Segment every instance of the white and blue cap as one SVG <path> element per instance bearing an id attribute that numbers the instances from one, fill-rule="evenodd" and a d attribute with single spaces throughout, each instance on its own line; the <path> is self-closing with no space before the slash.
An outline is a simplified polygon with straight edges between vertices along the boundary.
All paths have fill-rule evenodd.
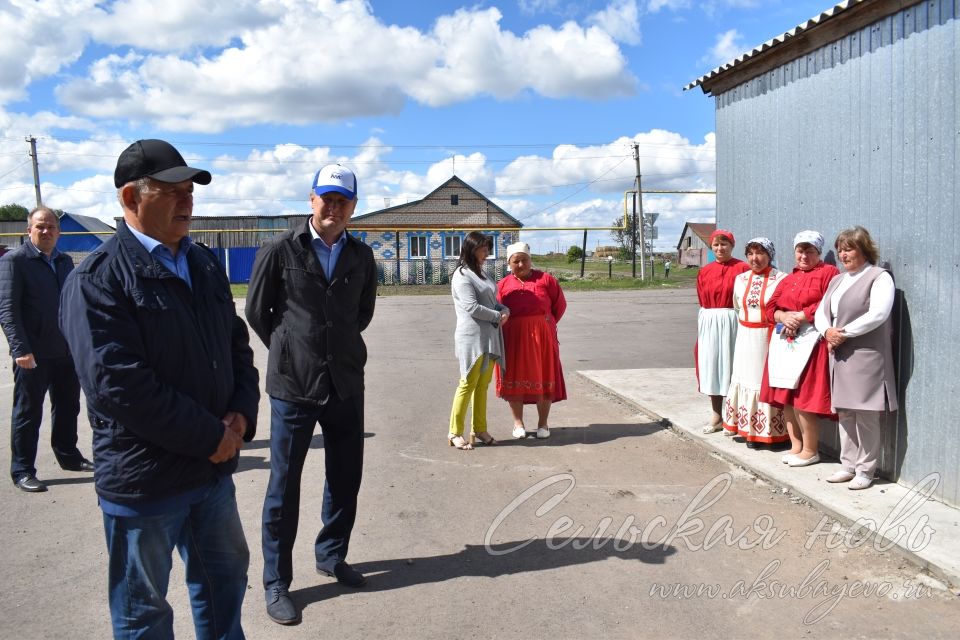
<path id="1" fill-rule="evenodd" d="M 318 197 L 331 192 L 340 193 L 349 200 L 355 199 L 357 194 L 357 182 L 355 174 L 349 169 L 339 164 L 332 164 L 322 167 L 314 176 L 312 190 Z"/>

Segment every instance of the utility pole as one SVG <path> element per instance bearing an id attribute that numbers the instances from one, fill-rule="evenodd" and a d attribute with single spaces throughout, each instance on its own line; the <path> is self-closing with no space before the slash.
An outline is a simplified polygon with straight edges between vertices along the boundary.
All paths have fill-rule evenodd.
<path id="1" fill-rule="evenodd" d="M 39 174 L 36 147 L 36 138 L 31 135 L 26 138 L 26 140 L 30 145 L 30 150 L 29 155 L 31 156 L 33 169 L 36 203 L 37 208 L 38 207 L 42 206 L 42 201 L 40 187 Z"/>
<path id="2" fill-rule="evenodd" d="M 639 220 L 635 216 L 634 223 L 639 229 L 640 255 L 640 277 L 641 281 L 645 280 L 645 245 L 643 217 L 642 192 L 641 175 L 639 157 L 639 147 L 638 143 L 634 142 L 632 144 L 636 170 L 636 179 L 637 197 L 639 208 Z M 638 232 L 635 226 L 634 233 Z"/>

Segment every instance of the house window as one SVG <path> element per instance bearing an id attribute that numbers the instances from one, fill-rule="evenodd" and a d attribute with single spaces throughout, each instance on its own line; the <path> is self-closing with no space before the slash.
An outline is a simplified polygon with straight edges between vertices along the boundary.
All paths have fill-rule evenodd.
<path id="1" fill-rule="evenodd" d="M 450 197 L 450 201 L 451 205 L 458 205 L 459 203 L 459 195 L 457 194 L 452 194 Z"/>
<path id="2" fill-rule="evenodd" d="M 411 236 L 409 239 L 409 252 L 410 258 L 417 259 L 423 259 L 427 258 L 427 238 L 424 234 L 417 236 Z"/>
<path id="3" fill-rule="evenodd" d="M 443 253 L 444 257 L 450 259 L 459 257 L 461 250 L 462 236 L 458 235 L 453 235 L 444 237 Z"/>
<path id="4" fill-rule="evenodd" d="M 497 255 L 497 236 L 486 234 L 490 238 L 491 242 L 491 247 L 492 247 L 487 259 L 492 260 L 496 259 Z"/>

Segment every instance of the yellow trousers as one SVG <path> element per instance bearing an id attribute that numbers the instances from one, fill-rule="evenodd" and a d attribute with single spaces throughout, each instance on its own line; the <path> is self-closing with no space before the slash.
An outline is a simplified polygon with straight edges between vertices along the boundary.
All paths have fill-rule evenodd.
<path id="1" fill-rule="evenodd" d="M 493 374 L 494 364 L 492 359 L 485 354 L 477 360 L 468 373 L 467 378 L 461 378 L 455 393 L 450 418 L 449 433 L 463 436 L 465 420 L 468 406 L 472 405 L 472 432 L 477 433 L 487 432 L 486 412 L 487 404 L 487 391 Z"/>

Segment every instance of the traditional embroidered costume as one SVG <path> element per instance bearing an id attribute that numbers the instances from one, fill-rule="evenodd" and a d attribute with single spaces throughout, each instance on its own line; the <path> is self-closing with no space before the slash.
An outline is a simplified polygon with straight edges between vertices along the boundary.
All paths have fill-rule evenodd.
<path id="1" fill-rule="evenodd" d="M 733 303 L 739 324 L 736 339 L 732 372 L 729 389 L 724 405 L 723 427 L 726 431 L 742 436 L 748 442 L 771 444 L 789 440 L 781 408 L 773 407 L 760 400 L 760 388 L 767 356 L 768 345 L 773 326 L 767 319 L 765 311 L 778 285 L 785 279 L 787 275 L 769 266 L 764 272 L 758 274 L 751 270 L 739 275 L 734 281 Z"/>

